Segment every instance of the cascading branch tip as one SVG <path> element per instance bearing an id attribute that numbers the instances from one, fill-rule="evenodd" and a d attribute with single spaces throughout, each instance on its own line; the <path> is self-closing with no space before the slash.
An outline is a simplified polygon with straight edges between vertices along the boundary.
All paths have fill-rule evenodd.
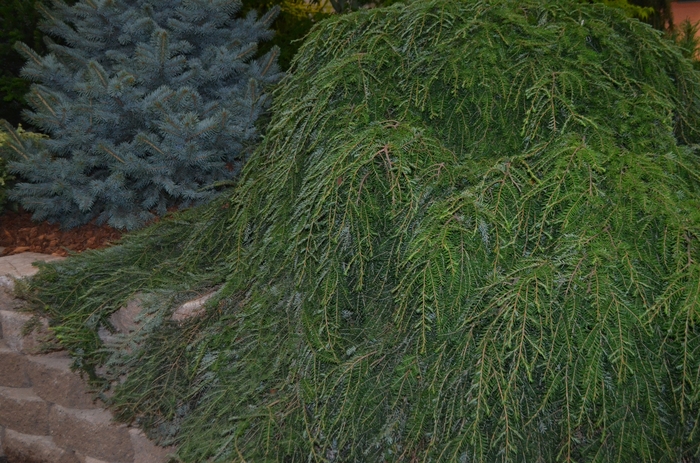
<path id="1" fill-rule="evenodd" d="M 120 419 L 137 423 L 162 443 L 177 443 L 182 461 L 376 462 L 693 461 L 700 451 L 698 430 L 700 357 L 700 183 L 697 151 L 700 77 L 676 46 L 648 27 L 612 8 L 566 0 L 421 1 L 332 18 L 316 26 L 297 55 L 290 75 L 276 91 L 270 127 L 229 197 L 131 236 L 120 246 L 45 267 L 31 285 L 63 342 L 95 381 L 122 378 L 109 402 Z M 123 303 L 138 291 L 145 307 L 146 327 L 123 348 L 103 349 L 95 333 Z M 216 287 L 203 315 L 177 324 L 168 317 L 181 302 Z"/>

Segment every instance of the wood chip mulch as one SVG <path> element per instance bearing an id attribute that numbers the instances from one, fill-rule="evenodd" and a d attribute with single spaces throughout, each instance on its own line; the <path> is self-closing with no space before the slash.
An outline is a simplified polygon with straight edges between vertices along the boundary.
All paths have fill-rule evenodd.
<path id="1" fill-rule="evenodd" d="M 5 248 L 0 254 L 2 256 L 17 254 L 24 252 L 34 252 L 59 256 L 67 256 L 69 251 L 78 252 L 88 249 L 95 249 L 105 247 L 119 239 L 122 232 L 106 225 L 100 226 L 89 224 L 69 230 L 62 230 L 59 225 L 46 222 L 40 222 L 36 223 L 31 220 L 31 213 L 21 210 L 17 212 L 5 211 L 0 216 L 0 246 Z"/>

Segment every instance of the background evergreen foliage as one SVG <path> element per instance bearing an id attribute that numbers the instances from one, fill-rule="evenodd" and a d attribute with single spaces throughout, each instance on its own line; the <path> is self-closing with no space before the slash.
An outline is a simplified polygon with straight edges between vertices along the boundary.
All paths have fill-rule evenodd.
<path id="1" fill-rule="evenodd" d="M 23 178 L 9 194 L 38 220 L 60 221 L 67 228 L 96 219 L 118 228 L 135 229 L 172 207 L 185 207 L 210 200 L 216 193 L 212 185 L 235 178 L 259 135 L 254 123 L 269 104 L 263 91 L 282 77 L 275 62 L 280 50 L 274 49 L 256 60 L 257 42 L 270 39 L 274 33 L 268 29 L 276 14 L 277 8 L 258 19 L 254 12 L 236 20 L 241 4 L 237 0 L 199 1 L 173 0 L 152 5 L 145 0 L 96 2 L 84 0 L 71 7 L 57 0 L 51 9 L 44 9 L 46 32 L 63 40 L 67 45 L 48 42 L 49 54 L 42 57 L 19 41 L 15 47 L 28 59 L 22 75 L 35 82 L 26 98 L 33 110 L 26 117 L 52 137 L 42 142 L 39 151 L 20 143 L 16 135 L 9 138 L 16 154 L 7 167 Z"/>
<path id="2" fill-rule="evenodd" d="M 689 20 L 685 20 L 676 26 L 671 36 L 674 41 L 676 41 L 683 51 L 684 56 L 692 60 L 693 63 L 696 68 L 700 68 L 700 41 L 697 34 L 700 28 L 700 23 L 693 24 Z"/>
<path id="3" fill-rule="evenodd" d="M 0 119 L 7 119 L 14 127 L 20 123 L 20 111 L 27 106 L 23 96 L 28 92 L 30 83 L 20 77 L 20 71 L 25 62 L 24 58 L 13 49 L 14 42 L 20 41 L 30 44 L 32 48 L 41 53 L 46 51 L 42 40 L 43 34 L 36 28 L 40 17 L 34 4 L 42 0 L 4 0 L 0 5 L 0 63 L 3 63 L 0 67 Z M 70 5 L 75 2 L 69 0 Z"/>
<path id="4" fill-rule="evenodd" d="M 15 177 L 8 172 L 4 158 L 11 158 L 11 151 L 9 138 L 9 134 L 3 133 L 0 132 L 0 212 L 2 212 L 5 207 L 5 202 L 7 198 L 7 190 L 9 190 L 14 183 Z M 48 138 L 45 135 L 37 133 L 28 132 L 24 130 L 20 124 L 16 129 L 16 133 L 23 144 L 24 143 L 34 144 L 39 140 Z"/>
<path id="5" fill-rule="evenodd" d="M 50 0 L 7 0 L 0 5 L 0 60 L 3 64 L 0 74 L 0 98 L 3 102 L 0 108 L 0 119 L 7 119 L 14 127 L 21 122 L 20 111 L 28 108 L 24 96 L 28 91 L 30 83 L 20 76 L 20 70 L 25 62 L 24 58 L 12 48 L 16 40 L 30 44 L 32 48 L 40 54 L 44 54 L 43 33 L 37 28 L 40 17 L 35 8 L 37 2 L 48 3 Z M 280 48 L 279 64 L 281 69 L 286 71 L 303 38 L 314 23 L 325 17 L 326 13 L 316 11 L 321 1 L 309 5 L 300 0 L 242 0 L 244 14 L 253 8 L 261 15 L 279 3 L 281 12 L 274 24 L 275 36 L 272 40 L 261 44 L 260 51 L 266 54 L 274 45 Z M 670 12 L 670 0 L 630 0 L 595 0 L 586 0 L 603 2 L 608 5 L 623 8 L 629 15 L 643 19 L 660 30 L 673 23 Z M 359 1 L 360 6 L 376 5 L 389 6 L 398 0 L 369 1 Z M 75 0 L 66 0 L 66 4 L 73 5 Z"/>
<path id="6" fill-rule="evenodd" d="M 176 443 L 182 461 L 331 462 L 477 461 L 688 462 L 700 457 L 700 285 L 700 164 L 698 160 L 700 76 L 674 43 L 616 9 L 564 0 L 432 1 L 333 17 L 315 27 L 294 61 L 291 78 L 276 90 L 271 126 L 231 195 L 127 236 L 121 245 L 44 266 L 24 291 L 40 313 L 49 316 L 58 338 L 97 385 L 120 379 L 108 402 L 120 420 L 137 423 L 161 443 Z M 97 332 L 111 329 L 109 315 L 136 294 L 145 304 L 141 330 L 105 346 Z M 216 289 L 204 316 L 178 324 L 168 319 L 176 305 L 208 289 Z"/>
<path id="7" fill-rule="evenodd" d="M 282 70 L 286 71 L 289 67 L 293 57 L 302 43 L 303 39 L 315 23 L 331 15 L 324 11 L 317 5 L 309 4 L 301 0 L 242 0 L 242 15 L 254 10 L 261 14 L 279 6 L 280 12 L 272 25 L 275 35 L 271 40 L 261 44 L 260 51 L 264 53 L 277 46 L 280 50 L 279 65 Z"/>
<path id="8" fill-rule="evenodd" d="M 672 16 L 671 6 L 672 0 L 603 0 L 614 4 L 618 3 L 628 3 L 641 8 L 647 9 L 648 13 L 643 19 L 657 29 L 662 30 L 668 28 L 672 31 L 675 26 L 674 19 Z"/>
<path id="9" fill-rule="evenodd" d="M 8 119 L 14 126 L 20 122 L 19 117 L 20 109 L 25 103 L 23 97 L 29 88 L 29 83 L 19 77 L 19 72 L 25 61 L 12 49 L 13 44 L 18 40 L 30 43 L 38 50 L 43 44 L 39 36 L 39 31 L 35 28 L 38 15 L 34 7 L 34 2 L 23 0 L 4 1 L 0 6 L 0 59 L 2 63 L 0 70 L 0 119 Z"/>
<path id="10" fill-rule="evenodd" d="M 327 10 L 331 10 L 337 13 L 347 13 L 358 10 L 361 8 L 365 8 L 386 7 L 400 2 L 403 3 L 409 2 L 414 0 L 332 0 L 310 0 L 309 3 L 314 5 L 318 5 Z"/>

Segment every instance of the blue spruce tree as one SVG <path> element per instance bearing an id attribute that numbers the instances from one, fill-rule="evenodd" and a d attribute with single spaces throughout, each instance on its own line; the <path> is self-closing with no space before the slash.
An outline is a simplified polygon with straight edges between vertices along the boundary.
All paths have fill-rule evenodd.
<path id="1" fill-rule="evenodd" d="M 21 179 L 9 194 L 38 220 L 57 221 L 68 228 L 94 220 L 122 229 L 136 229 L 173 207 L 186 207 L 212 200 L 218 186 L 234 179 L 259 136 L 255 123 L 270 103 L 264 91 L 282 77 L 277 65 L 277 48 L 256 59 L 257 43 L 273 36 L 269 27 L 279 11 L 275 8 L 260 18 L 253 12 L 243 18 L 235 17 L 242 4 L 237 0 L 81 0 L 73 6 L 54 0 L 51 8 L 41 8 L 45 21 L 41 29 L 61 42 L 48 41 L 49 55 L 40 56 L 22 42 L 15 46 L 28 60 L 21 73 L 33 83 L 27 99 L 32 109 L 24 117 L 51 136 L 36 147 L 13 135 L 11 125 L 4 123 L 11 142 L 9 169 Z"/>

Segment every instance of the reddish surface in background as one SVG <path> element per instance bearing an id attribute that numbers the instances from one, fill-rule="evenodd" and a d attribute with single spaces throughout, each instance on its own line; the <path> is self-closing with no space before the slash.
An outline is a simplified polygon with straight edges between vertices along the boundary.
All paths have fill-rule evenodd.
<path id="1" fill-rule="evenodd" d="M 88 249 L 102 248 L 119 239 L 122 233 L 106 225 L 100 226 L 89 224 L 69 230 L 62 230 L 58 224 L 51 224 L 47 222 L 32 222 L 31 213 L 19 210 L 20 212 L 7 211 L 0 215 L 0 247 L 6 247 L 0 255 L 8 255 L 26 252 L 35 252 L 63 256 L 68 255 L 68 251 L 78 252 Z"/>
<path id="2" fill-rule="evenodd" d="M 700 21 L 700 1 L 692 1 L 688 2 L 671 2 L 671 8 L 673 16 L 673 22 L 677 25 L 688 19 L 693 23 Z"/>

